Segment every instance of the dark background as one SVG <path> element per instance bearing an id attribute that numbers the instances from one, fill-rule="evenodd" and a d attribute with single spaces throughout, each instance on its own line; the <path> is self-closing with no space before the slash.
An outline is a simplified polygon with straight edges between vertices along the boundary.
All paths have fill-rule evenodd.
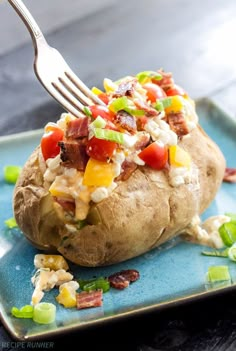
<path id="1" fill-rule="evenodd" d="M 75 1 L 71 0 L 25 0 L 26 4 L 32 12 L 50 44 L 58 49 L 75 72 L 89 87 L 95 86 L 102 87 L 103 77 L 114 79 L 144 70 L 155 70 L 162 67 L 167 71 L 173 72 L 176 82 L 184 87 L 193 98 L 209 97 L 236 119 L 236 0 L 200 0 L 196 1 L 184 0 L 80 0 Z M 116 322 L 67 335 L 53 341 L 53 349 L 70 347 L 72 336 L 76 339 L 73 343 L 75 349 L 98 350 L 161 351 L 165 350 L 178 351 L 236 351 L 236 294 L 232 291 L 214 297 L 179 305 L 149 314 Z M 36 79 L 33 69 L 34 52 L 29 34 L 7 1 L 0 1 L 0 136 L 43 127 L 46 122 L 58 119 L 62 109 L 47 93 Z M 12 343 L 7 349 L 4 343 L 12 340 L 1 325 L 0 334 L 0 349 L 9 350 L 14 348 Z"/>

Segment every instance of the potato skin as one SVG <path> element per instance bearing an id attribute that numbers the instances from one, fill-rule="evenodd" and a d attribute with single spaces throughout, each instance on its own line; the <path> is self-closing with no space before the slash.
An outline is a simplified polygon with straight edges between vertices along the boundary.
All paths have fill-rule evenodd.
<path id="1" fill-rule="evenodd" d="M 54 206 L 51 196 L 43 187 L 43 175 L 39 165 L 39 159 L 42 155 L 38 146 L 26 163 L 16 184 L 13 196 L 13 204 L 16 221 L 23 232 L 33 245 L 44 250 L 56 250 L 71 262 L 83 266 L 94 267 L 114 264 L 140 255 L 160 245 L 180 233 L 190 222 L 193 216 L 202 213 L 212 202 L 222 182 L 225 169 L 225 159 L 219 148 L 198 125 L 188 136 L 183 138 L 179 145 L 188 151 L 198 172 L 198 184 L 194 182 L 176 187 L 172 187 L 169 183 L 167 170 L 157 171 L 145 166 L 137 169 L 128 180 L 121 182 L 108 198 L 92 206 L 91 213 L 96 219 L 96 224 L 91 224 L 73 232 L 68 231 Z"/>

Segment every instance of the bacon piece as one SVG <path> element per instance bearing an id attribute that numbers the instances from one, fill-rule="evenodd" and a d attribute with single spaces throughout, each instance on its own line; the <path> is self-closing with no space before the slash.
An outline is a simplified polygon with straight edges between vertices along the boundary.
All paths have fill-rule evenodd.
<path id="1" fill-rule="evenodd" d="M 180 137 L 181 137 L 189 133 L 189 129 L 187 125 L 187 123 L 182 112 L 177 112 L 179 113 L 169 113 L 167 116 L 167 122 L 169 123 L 171 130 L 172 130 Z"/>
<path id="2" fill-rule="evenodd" d="M 128 131 L 132 134 L 135 134 L 136 130 L 137 132 L 137 127 L 135 117 L 131 115 L 127 112 L 123 110 L 119 110 L 121 111 L 118 111 L 114 118 L 114 124 L 120 128 L 124 129 Z"/>
<path id="3" fill-rule="evenodd" d="M 157 116 L 161 113 L 149 105 L 148 104 L 148 103 L 139 99 L 134 99 L 134 103 L 137 108 L 138 109 L 143 110 L 145 114 L 145 116 L 150 117 Z"/>
<path id="4" fill-rule="evenodd" d="M 162 79 L 160 80 L 155 80 L 155 83 L 159 85 L 164 91 L 166 91 L 174 86 L 174 81 L 171 72 L 165 72 L 161 69 L 157 71 L 162 75 Z"/>
<path id="5" fill-rule="evenodd" d="M 77 142 L 64 142 L 62 141 L 58 143 L 61 149 L 61 154 L 60 156 L 62 161 L 62 165 L 65 167 L 71 168 L 75 168 L 80 171 L 84 171 L 89 158 L 89 157 L 86 152 L 86 146 L 87 140 L 85 137 L 85 141 L 81 140 Z"/>
<path id="6" fill-rule="evenodd" d="M 77 118 L 68 122 L 67 127 L 66 133 L 66 137 L 69 138 L 75 139 L 77 138 L 86 137 L 88 134 L 88 129 L 89 121 L 88 117 L 80 117 L 82 118 Z"/>
<path id="7" fill-rule="evenodd" d="M 150 137 L 149 133 L 143 132 L 144 133 L 140 133 L 136 136 L 138 136 L 138 138 L 135 144 L 134 145 L 134 149 L 137 150 L 141 150 L 146 147 L 149 143 L 150 141 Z"/>
<path id="8" fill-rule="evenodd" d="M 62 207 L 64 211 L 71 213 L 73 216 L 75 213 L 75 202 L 73 201 L 71 201 L 63 199 L 56 197 L 54 197 L 54 200 Z"/>
<path id="9" fill-rule="evenodd" d="M 135 162 L 131 162 L 126 160 L 122 163 L 121 168 L 122 166 L 122 171 L 120 175 L 114 179 L 117 181 L 123 181 L 127 180 L 136 169 L 137 168 L 137 164 Z"/>
<path id="10" fill-rule="evenodd" d="M 133 96 L 135 87 L 137 83 L 137 79 L 136 78 L 132 78 L 130 79 L 122 82 L 118 85 L 118 89 L 113 93 L 112 97 L 118 98 L 123 96 L 127 96 L 131 97 Z"/>
<path id="11" fill-rule="evenodd" d="M 94 307 L 98 307 L 102 306 L 103 302 L 103 294 L 102 289 L 98 289 L 100 290 L 85 291 L 81 291 L 83 292 L 76 293 L 76 301 L 77 309 L 81 309 Z"/>
<path id="12" fill-rule="evenodd" d="M 123 270 L 115 273 L 111 275 L 108 277 L 108 281 L 109 281 L 111 286 L 114 288 L 121 290 L 128 287 L 130 283 L 134 282 L 139 279 L 140 275 L 138 271 L 134 269 L 126 269 L 128 270 Z"/>
<path id="13" fill-rule="evenodd" d="M 236 183 L 236 168 L 231 168 L 227 167 L 225 170 L 225 173 L 223 179 L 224 182 L 232 183 Z"/>

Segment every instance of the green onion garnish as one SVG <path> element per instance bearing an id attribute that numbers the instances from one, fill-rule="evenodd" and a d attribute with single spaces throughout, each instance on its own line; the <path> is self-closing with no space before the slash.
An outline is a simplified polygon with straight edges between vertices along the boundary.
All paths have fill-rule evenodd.
<path id="1" fill-rule="evenodd" d="M 19 309 L 16 307 L 12 307 L 11 312 L 12 315 L 17 318 L 33 318 L 33 310 L 34 310 L 33 306 L 29 305 L 26 305 Z"/>
<path id="2" fill-rule="evenodd" d="M 223 281 L 231 281 L 231 277 L 230 275 L 228 266 L 224 265 L 222 266 L 210 266 L 206 275 L 206 278 L 207 282 L 212 283 Z"/>
<path id="3" fill-rule="evenodd" d="M 107 140 L 115 142 L 119 144 L 124 144 L 125 140 L 124 135 L 124 133 L 123 133 L 108 129 L 96 128 L 94 128 L 94 134 L 96 138 L 101 139 Z"/>
<path id="4" fill-rule="evenodd" d="M 86 106 L 84 106 L 84 111 L 85 115 L 89 117 L 92 116 L 91 110 Z"/>
<path id="5" fill-rule="evenodd" d="M 22 168 L 20 166 L 12 165 L 6 165 L 3 170 L 4 176 L 5 181 L 9 183 L 15 184 L 18 178 Z"/>
<path id="6" fill-rule="evenodd" d="M 96 279 L 84 280 L 78 280 L 79 285 L 81 289 L 81 290 L 88 291 L 97 290 L 101 289 L 103 292 L 104 293 L 110 290 L 110 285 L 109 281 L 106 278 L 100 277 Z"/>
<path id="7" fill-rule="evenodd" d="M 221 257 L 228 257 L 228 254 L 229 248 L 228 248 L 222 251 L 220 250 L 202 251 L 202 253 L 201 251 L 202 255 L 208 256 Z"/>
<path id="8" fill-rule="evenodd" d="M 231 222 L 227 222 L 221 225 L 218 230 L 222 240 L 226 246 L 230 247 L 231 246 L 236 242 L 236 225 L 235 223 L 230 221 Z"/>
<path id="9" fill-rule="evenodd" d="M 236 262 L 236 244 L 232 245 L 229 249 L 228 247 L 228 255 L 229 259 L 235 262 Z"/>
<path id="10" fill-rule="evenodd" d="M 153 71 L 141 71 L 143 72 L 139 72 L 136 76 L 139 82 L 139 83 L 144 84 L 148 79 L 149 78 L 157 80 L 161 80 L 162 79 L 162 75 L 160 73 Z"/>
<path id="11" fill-rule="evenodd" d="M 127 97 L 126 96 L 122 96 L 122 97 L 114 99 L 111 103 L 110 105 L 110 109 L 116 113 L 117 112 L 121 110 L 126 110 L 124 109 L 129 108 L 129 101 Z"/>
<path id="12" fill-rule="evenodd" d="M 107 122 L 100 116 L 98 116 L 91 124 L 93 127 L 98 128 L 104 128 L 106 126 Z"/>
<path id="13" fill-rule="evenodd" d="M 47 324 L 51 323 L 55 321 L 56 313 L 56 307 L 54 304 L 45 302 L 40 302 L 34 306 L 33 319 L 36 322 L 42 324 Z"/>
<path id="14" fill-rule="evenodd" d="M 10 218 L 4 221 L 4 224 L 10 229 L 18 227 L 18 226 L 14 217 Z"/>

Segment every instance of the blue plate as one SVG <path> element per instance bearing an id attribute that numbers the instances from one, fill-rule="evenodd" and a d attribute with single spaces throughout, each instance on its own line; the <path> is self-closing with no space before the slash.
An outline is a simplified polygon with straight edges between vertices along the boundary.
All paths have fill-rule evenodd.
<path id="1" fill-rule="evenodd" d="M 75 308 L 67 309 L 57 303 L 56 322 L 48 325 L 37 324 L 31 320 L 13 318 L 10 312 L 12 306 L 20 307 L 30 303 L 33 290 L 31 279 L 34 272 L 34 255 L 40 251 L 30 245 L 18 229 L 11 230 L 6 228 L 4 221 L 13 216 L 12 207 L 12 199 L 13 185 L 4 183 L 3 174 L 3 167 L 8 164 L 23 165 L 28 157 L 39 142 L 43 131 L 39 130 L 0 138 L 0 283 L 0 311 L 2 322 L 15 340 L 32 340 L 64 333 L 126 317 L 160 309 L 177 303 L 181 303 L 234 289 L 236 278 L 236 265 L 227 258 L 209 257 L 200 254 L 205 249 L 201 246 L 184 242 L 177 238 L 148 253 L 120 264 L 102 268 L 86 268 L 69 265 L 75 278 L 89 279 L 95 276 L 107 276 L 120 270 L 133 268 L 140 272 L 140 279 L 122 291 L 112 289 L 104 294 L 103 307 L 80 310 Z M 210 101 L 202 98 L 197 103 L 197 110 L 201 125 L 218 144 L 225 155 L 228 167 L 235 167 L 236 133 L 236 122 L 222 110 Z M 214 201 L 204 214 L 203 218 L 227 212 L 236 212 L 236 184 L 223 183 Z M 205 275 L 210 265 L 228 265 L 232 276 L 232 285 L 219 287 L 209 290 L 205 285 Z M 55 297 L 58 293 L 57 289 L 45 293 L 43 301 L 56 303 Z"/>

